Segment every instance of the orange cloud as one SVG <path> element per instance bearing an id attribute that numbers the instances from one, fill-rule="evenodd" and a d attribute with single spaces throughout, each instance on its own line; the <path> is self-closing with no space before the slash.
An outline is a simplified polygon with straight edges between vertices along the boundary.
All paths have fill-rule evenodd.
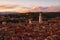
<path id="1" fill-rule="evenodd" d="M 17 7 L 19 5 L 15 5 L 8 4 L 4 5 L 0 5 L 0 10 L 5 9 L 12 9 Z"/>
<path id="2" fill-rule="evenodd" d="M 18 8 L 12 11 L 18 12 L 22 12 L 22 13 L 26 12 L 30 12 L 31 9 L 29 8 Z"/>
<path id="3" fill-rule="evenodd" d="M 7 4 L 5 5 L 0 5 L 0 12 L 23 12 L 21 13 L 30 12 L 58 12 L 59 11 L 60 13 L 60 6 L 58 6 L 46 7 L 45 8 L 43 7 L 37 6 L 26 8 L 27 7 L 21 8 L 20 5 L 15 5 Z"/>

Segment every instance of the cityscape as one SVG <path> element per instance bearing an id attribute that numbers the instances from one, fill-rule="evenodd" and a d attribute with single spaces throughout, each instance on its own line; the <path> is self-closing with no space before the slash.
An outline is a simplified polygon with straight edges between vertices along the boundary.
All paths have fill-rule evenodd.
<path id="1" fill-rule="evenodd" d="M 60 0 L 0 0 L 0 40 L 60 40 Z"/>

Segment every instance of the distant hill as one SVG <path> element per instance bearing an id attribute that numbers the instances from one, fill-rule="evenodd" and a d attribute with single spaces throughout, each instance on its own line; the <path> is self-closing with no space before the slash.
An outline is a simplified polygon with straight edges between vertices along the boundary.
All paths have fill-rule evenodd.
<path id="1" fill-rule="evenodd" d="M 9 14 L 18 14 L 16 13 L 20 14 L 17 12 L 0 12 L 0 15 Z"/>

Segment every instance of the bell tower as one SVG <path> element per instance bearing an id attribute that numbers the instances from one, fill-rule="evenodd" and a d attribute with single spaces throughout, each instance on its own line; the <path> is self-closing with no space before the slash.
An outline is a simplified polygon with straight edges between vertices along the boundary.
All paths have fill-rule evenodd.
<path id="1" fill-rule="evenodd" d="M 42 15 L 43 14 L 39 13 L 39 22 L 41 25 L 42 21 Z"/>

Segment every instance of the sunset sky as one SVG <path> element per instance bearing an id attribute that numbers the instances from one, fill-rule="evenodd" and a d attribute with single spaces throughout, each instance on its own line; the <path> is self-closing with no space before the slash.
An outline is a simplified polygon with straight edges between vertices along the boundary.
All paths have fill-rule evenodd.
<path id="1" fill-rule="evenodd" d="M 45 6 L 56 5 L 60 5 L 60 0 L 0 0 L 0 4 L 16 4 L 27 7 L 28 6 L 32 6 L 36 5 L 41 6 Z"/>
<path id="2" fill-rule="evenodd" d="M 60 0 L 0 0 L 0 12 L 3 12 L 3 11 L 21 11 L 22 13 L 23 11 L 30 11 L 32 9 L 35 8 L 35 5 L 36 7 L 40 7 L 41 6 L 41 7 L 48 7 L 48 6 L 60 6 Z M 31 7 L 32 7 L 32 8 Z M 31 9 L 30 8 L 31 8 Z"/>

